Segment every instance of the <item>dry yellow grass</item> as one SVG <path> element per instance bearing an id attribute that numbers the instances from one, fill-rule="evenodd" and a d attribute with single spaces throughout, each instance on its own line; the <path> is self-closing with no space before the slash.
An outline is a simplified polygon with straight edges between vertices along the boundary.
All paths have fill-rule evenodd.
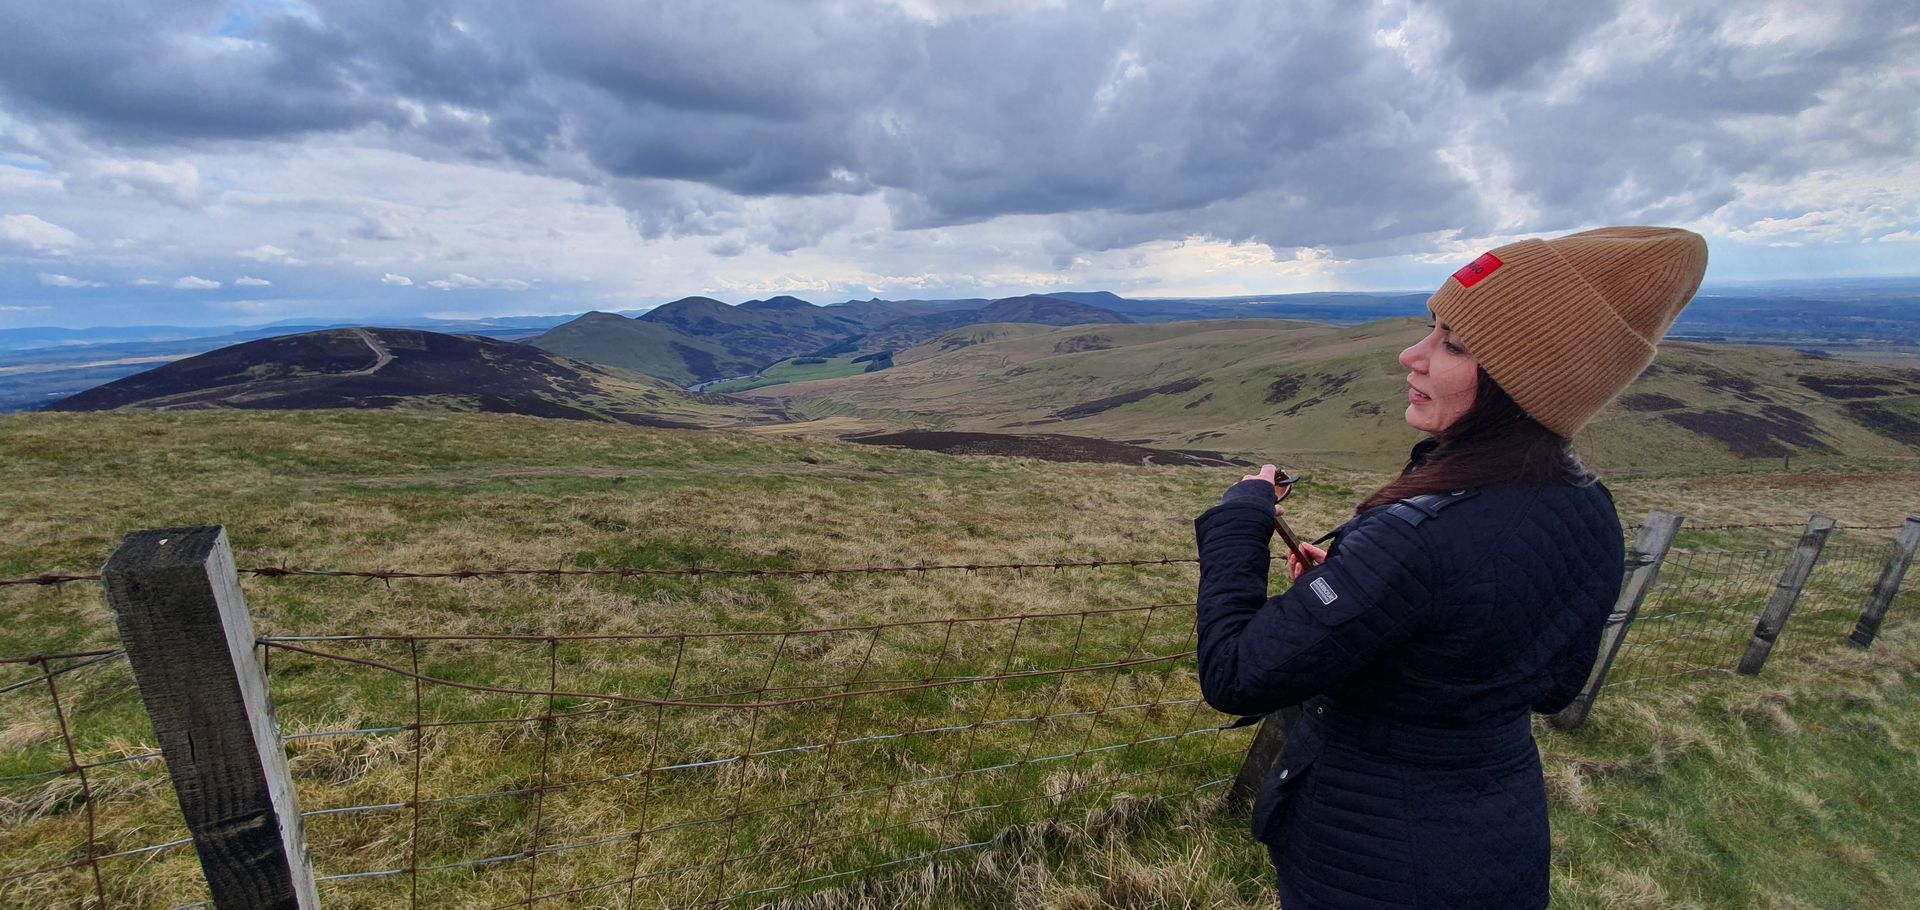
<path id="1" fill-rule="evenodd" d="M 0 420 L 0 577 L 95 570 L 127 530 L 205 523 L 226 524 L 241 565 L 437 570 L 496 567 L 802 567 L 1190 558 L 1192 518 L 1241 472 L 945 456 L 744 433 L 690 433 L 481 415 L 202 413 L 14 416 Z M 783 882 L 1009 831 L 994 844 L 866 883 L 794 895 L 800 906 L 1268 907 L 1263 853 L 1242 834 L 1243 818 L 1173 793 L 1232 771 L 1244 733 L 1028 766 L 953 786 L 914 786 L 832 816 L 773 809 L 873 781 L 937 777 L 996 761 L 1073 751 L 1087 738 L 1185 731 L 1220 719 L 1186 707 L 1108 719 L 1098 731 L 1079 718 L 996 728 L 969 741 L 941 734 L 841 754 L 830 767 L 817 752 L 552 792 L 541 799 L 541 844 L 581 844 L 646 827 L 727 815 L 737 799 L 769 819 L 732 834 L 735 856 L 798 840 L 813 825 L 849 832 L 1014 798 L 1015 806 L 810 853 L 798 871 L 787 853 L 641 892 L 642 901 Z M 1566 906 L 1794 904 L 1849 893 L 1898 893 L 1920 848 L 1875 788 L 1868 809 L 1845 792 L 1914 782 L 1913 767 L 1884 768 L 1916 736 L 1911 636 L 1896 624 L 1873 652 L 1786 651 L 1760 682 L 1710 675 L 1603 699 L 1591 731 L 1544 734 L 1562 870 L 1555 891 Z M 619 634 L 804 628 L 1181 603 L 1192 598 L 1191 566 L 778 577 L 488 579 L 378 582 L 355 579 L 246 579 L 260 634 Z M 841 717 L 828 710 L 664 712 L 610 711 L 557 722 L 439 728 L 294 741 L 289 754 L 309 809 L 407 803 L 419 754 L 425 799 L 517 790 L 538 779 L 543 751 L 553 783 L 586 781 L 646 769 L 656 728 L 672 754 L 691 760 L 904 729 L 1192 697 L 1190 667 L 903 696 Z M 1192 619 L 1169 609 L 1155 624 L 1029 620 L 1017 654 L 1006 628 L 939 641 L 938 625 L 872 639 L 844 633 L 694 650 L 676 694 L 925 675 L 1121 658 L 1137 640 L 1154 654 L 1180 651 Z M 323 876 L 509 854 L 527 848 L 534 801 L 522 796 L 429 804 L 416 839 L 410 810 L 314 817 L 309 827 Z M 1732 506 L 1710 482 L 1668 478 L 1615 483 L 1628 524 L 1655 505 L 1722 523 L 1797 522 L 1816 509 L 1859 524 L 1893 524 L 1913 477 L 1799 475 L 1735 478 L 1766 494 Z M 287 734 L 407 725 L 413 717 L 411 684 L 382 674 L 275 651 L 275 692 Z M 91 585 L 0 588 L 0 657 L 111 645 L 111 621 Z M 71 774 L 0 787 L 0 875 L 72 856 L 85 831 Z M 541 858 L 540 892 L 673 868 L 728 849 L 710 825 Z M 85 762 L 142 753 L 152 744 L 122 664 L 74 673 L 61 689 Z M 159 767 L 132 762 L 95 775 L 102 843 L 116 851 L 184 837 Z M 667 643 L 562 646 L 554 666 L 561 689 L 659 694 L 672 673 Z M 544 642 L 423 645 L 425 673 L 538 690 L 549 682 Z M 0 702 L 0 778 L 57 766 L 57 729 L 42 693 L 24 689 Z M 188 850 L 112 861 L 111 894 L 134 907 L 193 901 L 198 873 Z M 1307 469 L 1289 520 L 1308 537 L 1332 528 L 1383 475 L 1319 465 Z M 525 896 L 527 862 L 422 874 L 423 906 L 484 906 Z M 1817 833 L 1832 871 L 1760 875 L 1772 838 L 1765 813 Z M 427 718 L 509 718 L 542 714 L 534 699 L 427 691 Z M 329 907 L 391 906 L 411 895 L 408 877 L 330 882 Z M 0 887 L 0 905 L 90 895 L 91 881 L 78 874 Z M 405 642 L 324 644 L 321 648 L 407 666 Z M 1691 536 L 1694 548 L 1768 543 L 1792 530 Z M 1182 760 L 1192 773 L 1075 788 Z M 627 905 L 618 888 L 574 901 L 578 906 Z M 1809 762 L 1820 773 L 1782 779 L 1782 764 Z M 1863 758 L 1821 756 L 1822 743 L 1843 744 Z M 611 706 L 562 699 L 561 712 Z M 1716 824 L 1739 834 L 1731 844 L 1708 834 Z"/>

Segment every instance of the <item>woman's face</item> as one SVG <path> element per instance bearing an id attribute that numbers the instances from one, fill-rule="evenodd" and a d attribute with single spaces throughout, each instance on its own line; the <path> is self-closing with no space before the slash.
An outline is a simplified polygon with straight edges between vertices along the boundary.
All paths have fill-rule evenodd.
<path id="1" fill-rule="evenodd" d="M 1427 336 L 1401 353 L 1398 361 L 1410 370 L 1406 421 L 1412 427 L 1430 434 L 1440 433 L 1453 424 L 1473 406 L 1478 386 L 1478 363 L 1444 324 L 1435 319 Z"/>

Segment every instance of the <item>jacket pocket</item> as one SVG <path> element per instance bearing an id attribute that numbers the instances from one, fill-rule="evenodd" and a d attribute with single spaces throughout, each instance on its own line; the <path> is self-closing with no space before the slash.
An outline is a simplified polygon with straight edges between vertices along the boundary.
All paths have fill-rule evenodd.
<path id="1" fill-rule="evenodd" d="M 1251 831 L 1257 841 L 1276 847 L 1284 841 L 1285 820 L 1291 813 L 1292 805 L 1301 798 L 1301 786 L 1308 777 L 1320 751 L 1318 740 L 1302 736 L 1299 740 L 1289 742 L 1278 765 L 1270 771 L 1263 781 L 1254 805 Z"/>

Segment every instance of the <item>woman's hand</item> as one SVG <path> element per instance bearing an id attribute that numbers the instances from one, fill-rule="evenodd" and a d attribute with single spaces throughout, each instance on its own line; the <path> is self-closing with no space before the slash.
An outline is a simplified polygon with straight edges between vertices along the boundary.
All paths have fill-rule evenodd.
<path id="1" fill-rule="evenodd" d="M 1242 480 L 1230 487 L 1222 497 L 1222 503 L 1237 502 L 1260 505 L 1269 502 L 1277 503 L 1290 492 L 1294 478 L 1280 476 L 1278 467 L 1272 464 L 1265 464 L 1256 473 L 1243 476 Z"/>
<path id="2" fill-rule="evenodd" d="M 1277 465 L 1267 464 L 1261 467 L 1257 473 L 1243 476 L 1242 480 L 1264 480 L 1271 484 L 1276 483 L 1278 472 Z"/>
<path id="3" fill-rule="evenodd" d="M 1299 546 L 1301 551 L 1316 565 L 1324 562 L 1328 553 L 1322 548 L 1309 543 L 1302 542 Z M 1294 554 L 1289 551 L 1288 558 L 1290 578 L 1296 581 L 1310 567 L 1302 564 Z M 1276 514 L 1280 514 L 1284 511 L 1276 505 Z"/>

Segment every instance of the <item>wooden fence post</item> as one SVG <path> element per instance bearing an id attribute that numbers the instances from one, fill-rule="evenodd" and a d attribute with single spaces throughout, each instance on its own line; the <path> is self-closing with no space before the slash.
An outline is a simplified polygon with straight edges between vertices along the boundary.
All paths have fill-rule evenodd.
<path id="1" fill-rule="evenodd" d="M 106 593 L 208 883 L 213 906 L 219 910 L 317 910 L 319 904 L 293 788 L 264 673 L 254 653 L 255 638 L 223 527 L 214 526 L 129 533 L 102 571 Z"/>
<path id="2" fill-rule="evenodd" d="M 1243 805 L 1257 794 L 1264 779 L 1282 755 L 1290 726 L 1297 721 L 1301 709 L 1296 705 L 1268 714 L 1261 720 L 1253 742 L 1228 792 L 1227 803 L 1234 805 Z"/>
<path id="3" fill-rule="evenodd" d="M 1896 542 L 1895 551 L 1880 577 L 1850 639 L 1851 644 L 1864 648 L 1872 644 L 1906 572 L 1920 547 L 1920 516 L 1909 516 Z"/>
<path id="4" fill-rule="evenodd" d="M 1743 675 L 1756 675 L 1761 671 L 1773 647 L 1791 616 L 1801 592 L 1813 569 L 1835 524 L 1833 519 L 1815 513 L 1810 519 L 1762 615 L 1758 621 L 1749 644 L 1736 669 Z"/>
<path id="5" fill-rule="evenodd" d="M 1660 510 L 1653 510 L 1642 524 L 1632 547 L 1628 549 L 1625 569 L 1629 573 L 1602 634 L 1597 657 L 1586 683 L 1573 702 L 1553 716 L 1550 722 L 1559 729 L 1573 729 L 1583 724 L 1590 713 L 1625 639 L 1627 632 L 1657 580 L 1659 571 L 1683 520 L 1683 516 Z"/>

